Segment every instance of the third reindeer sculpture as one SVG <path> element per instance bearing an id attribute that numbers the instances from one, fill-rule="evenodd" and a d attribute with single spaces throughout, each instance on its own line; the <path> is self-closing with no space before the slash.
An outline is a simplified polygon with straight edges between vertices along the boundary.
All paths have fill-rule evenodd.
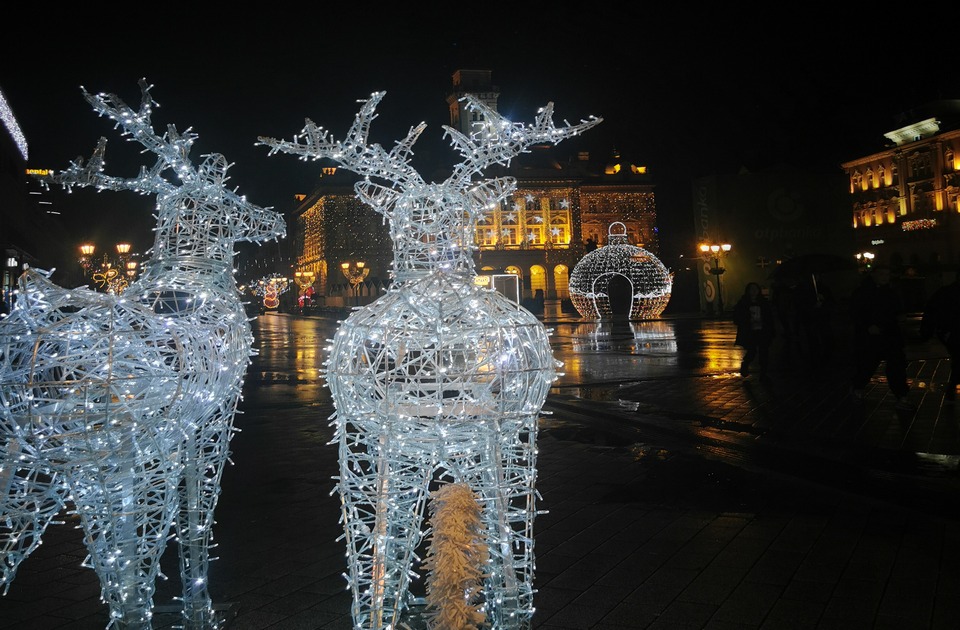
<path id="1" fill-rule="evenodd" d="M 493 629 L 529 628 L 533 613 L 533 568 L 537 420 L 558 366 L 552 354 L 547 331 L 534 315 L 495 291 L 476 286 L 473 256 L 477 220 L 512 193 L 517 184 L 512 177 L 472 180 L 488 166 L 506 163 L 535 144 L 554 143 L 578 134 L 601 121 L 597 118 L 558 128 L 552 122 L 552 104 L 541 110 L 532 126 L 511 123 L 473 97 L 466 97 L 469 108 L 480 122 L 470 136 L 448 127 L 445 132 L 463 158 L 444 183 L 426 183 L 410 163 L 413 146 L 426 125 L 415 126 L 391 151 L 367 142 L 369 127 L 383 92 L 366 99 L 344 141 L 335 140 L 311 121 L 292 142 L 260 137 L 260 144 L 307 159 L 329 158 L 365 178 L 354 188 L 359 198 L 388 220 L 394 248 L 390 290 L 373 303 L 353 311 L 336 332 L 325 373 L 337 409 L 333 419 L 339 442 L 340 470 L 338 488 L 342 500 L 354 628 L 368 630 L 396 628 L 411 604 L 411 578 L 416 576 L 417 551 L 424 535 L 424 510 L 431 483 L 466 483 L 479 498 L 490 561 L 483 569 L 482 613 Z"/>
<path id="2" fill-rule="evenodd" d="M 130 179 L 104 175 L 104 138 L 86 165 L 80 160 L 47 181 L 64 186 L 133 191 L 157 195 L 155 241 L 140 278 L 120 296 L 56 286 L 42 272 L 27 270 L 21 278 L 16 306 L 0 324 L 0 581 L 8 586 L 21 562 L 36 548 L 46 527 L 63 507 L 74 511 L 82 525 L 90 563 L 99 576 L 112 627 L 150 629 L 159 562 L 171 531 L 177 532 L 183 593 L 183 627 L 200 630 L 222 625 L 209 596 L 207 581 L 214 514 L 245 373 L 252 354 L 252 333 L 233 273 L 236 242 L 279 239 L 287 233 L 281 214 L 253 204 L 226 187 L 228 164 L 221 154 L 206 155 L 197 167 L 188 156 L 196 135 L 169 127 L 162 136 L 152 129 L 150 87 L 141 80 L 142 103 L 135 111 L 114 95 L 83 93 L 97 113 L 111 117 L 127 137 L 158 156 L 157 162 Z"/>

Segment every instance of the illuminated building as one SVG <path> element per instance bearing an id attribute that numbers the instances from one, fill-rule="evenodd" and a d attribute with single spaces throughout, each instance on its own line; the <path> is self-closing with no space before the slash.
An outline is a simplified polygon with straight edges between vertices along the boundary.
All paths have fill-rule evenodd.
<path id="1" fill-rule="evenodd" d="M 919 309 L 930 290 L 942 283 L 944 272 L 956 272 L 960 266 L 960 124 L 960 101 L 935 101 L 913 111 L 903 126 L 883 134 L 887 145 L 884 150 L 845 162 L 841 166 L 847 176 L 856 252 L 871 252 L 876 263 L 888 264 L 898 277 L 910 309 Z"/>
<path id="2" fill-rule="evenodd" d="M 554 146 L 538 145 L 512 160 L 509 165 L 490 169 L 491 175 L 516 177 L 518 190 L 478 222 L 475 241 L 478 248 L 474 256 L 479 274 L 513 273 L 520 277 L 521 300 L 535 298 L 540 290 L 549 303 L 570 299 L 568 284 L 571 271 L 584 254 L 606 244 L 608 228 L 612 222 L 623 222 L 630 242 L 656 254 L 658 250 L 654 186 L 645 166 L 635 164 L 615 150 L 600 160 L 571 142 L 576 153 L 568 158 L 561 157 Z M 352 292 L 338 270 L 343 261 L 358 259 L 366 261 L 372 271 L 361 287 L 360 304 L 372 302 L 389 282 L 392 257 L 387 225 L 357 199 L 352 186 L 357 177 L 330 164 L 322 169 L 320 183 L 295 209 L 290 222 L 294 232 L 292 243 L 298 269 L 317 273 L 316 289 L 318 300 L 334 307 L 350 304 Z M 448 98 L 450 126 L 468 134 L 473 120 L 470 113 L 462 110 L 461 97 L 468 92 L 496 111 L 499 93 L 488 70 L 459 70 L 453 74 L 453 89 Z"/>

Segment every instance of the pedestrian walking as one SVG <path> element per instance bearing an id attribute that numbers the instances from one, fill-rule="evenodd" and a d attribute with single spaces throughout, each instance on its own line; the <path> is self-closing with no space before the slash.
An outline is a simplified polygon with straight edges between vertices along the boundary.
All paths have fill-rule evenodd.
<path id="1" fill-rule="evenodd" d="M 901 326 L 903 311 L 902 299 L 891 283 L 891 271 L 886 265 L 876 265 L 865 275 L 861 284 L 853 293 L 851 303 L 854 331 L 854 372 L 852 383 L 854 394 L 858 400 L 862 399 L 866 386 L 882 362 L 889 389 L 897 399 L 896 408 L 903 410 L 913 409 L 907 398 L 910 391 L 906 376 L 905 338 Z"/>
<path id="2" fill-rule="evenodd" d="M 935 337 L 943 344 L 949 354 L 951 368 L 944 394 L 945 400 L 952 401 L 956 399 L 957 386 L 960 382 L 960 366 L 956 363 L 960 357 L 960 274 L 957 274 L 952 282 L 941 287 L 934 292 L 925 306 L 920 327 L 920 338 L 925 341 Z"/>
<path id="3" fill-rule="evenodd" d="M 776 333 L 776 314 L 772 304 L 763 294 L 761 286 L 755 282 L 750 282 L 745 287 L 743 294 L 734 307 L 733 319 L 737 329 L 735 344 L 744 348 L 745 352 L 742 358 L 740 369 L 741 376 L 749 376 L 751 362 L 758 358 L 761 370 L 765 372 L 769 366 L 769 350 Z"/>

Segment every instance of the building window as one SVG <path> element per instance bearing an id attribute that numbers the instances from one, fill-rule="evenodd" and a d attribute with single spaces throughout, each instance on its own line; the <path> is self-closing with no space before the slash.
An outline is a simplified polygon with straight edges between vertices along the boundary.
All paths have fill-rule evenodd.
<path id="1" fill-rule="evenodd" d="M 518 218 L 518 213 L 515 209 L 501 215 L 501 242 L 507 246 L 516 246 L 520 244 L 520 228 Z"/>
<path id="2" fill-rule="evenodd" d="M 554 269 L 554 282 L 557 298 L 562 299 L 569 299 L 569 268 L 565 265 L 557 265 Z"/>
<path id="3" fill-rule="evenodd" d="M 552 217 L 551 221 L 549 241 L 555 245 L 565 245 L 569 244 L 570 240 L 569 224 L 565 216 L 560 216 L 556 217 Z"/>
<path id="4" fill-rule="evenodd" d="M 492 219 L 488 217 L 477 222 L 477 233 L 476 238 L 477 242 L 480 247 L 494 247 L 497 242 L 497 236 L 496 227 Z"/>
<path id="5" fill-rule="evenodd" d="M 542 246 L 544 243 L 544 228 L 543 224 L 528 224 L 525 235 L 525 238 L 528 245 L 537 246 Z"/>
<path id="6" fill-rule="evenodd" d="M 520 244 L 518 227 L 513 226 L 506 226 L 501 229 L 501 243 L 506 246 L 516 246 Z"/>
<path id="7" fill-rule="evenodd" d="M 530 270 L 530 276 L 531 290 L 535 296 L 537 289 L 543 290 L 546 294 L 546 273 L 544 268 L 539 265 L 533 265 Z"/>

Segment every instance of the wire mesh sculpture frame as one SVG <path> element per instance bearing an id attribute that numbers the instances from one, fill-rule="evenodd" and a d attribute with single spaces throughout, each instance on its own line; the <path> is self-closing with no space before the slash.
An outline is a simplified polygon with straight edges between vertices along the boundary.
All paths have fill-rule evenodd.
<path id="1" fill-rule="evenodd" d="M 84 530 L 89 563 L 99 576 L 104 601 L 109 605 L 109 627 L 150 628 L 153 614 L 153 597 L 161 557 L 172 528 L 177 534 L 183 595 L 183 628 L 207 629 L 221 626 L 208 593 L 207 578 L 214 514 L 245 373 L 252 354 L 252 333 L 233 274 L 234 245 L 241 240 L 257 242 L 285 237 L 285 223 L 281 214 L 252 204 L 226 187 L 228 164 L 221 154 L 206 155 L 198 167 L 188 156 L 196 135 L 169 127 L 162 137 L 152 129 L 150 87 L 141 79 L 142 102 L 137 112 L 114 95 L 82 93 L 97 113 L 111 117 L 127 137 L 159 156 L 155 165 L 129 180 L 103 174 L 106 140 L 102 138 L 86 165 L 79 158 L 66 170 L 42 180 L 44 184 L 134 191 L 157 196 L 155 241 L 140 278 L 120 296 L 58 287 L 44 273 L 29 269 L 20 277 L 18 301 L 0 327 L 0 577 L 8 587 L 21 563 L 37 546 L 45 529 L 63 507 L 76 513 Z M 168 170 L 178 182 L 163 177 Z"/>
<path id="2" fill-rule="evenodd" d="M 516 189 L 516 181 L 509 177 L 472 181 L 487 166 L 506 163 L 533 144 L 562 141 L 600 122 L 598 118 L 558 128 L 552 123 L 552 103 L 541 110 L 532 126 L 511 123 L 470 95 L 464 98 L 482 122 L 470 137 L 446 126 L 446 134 L 463 158 L 446 182 L 427 184 L 409 162 L 413 145 L 426 125 L 415 126 L 390 152 L 366 140 L 382 91 L 365 100 L 345 140 L 337 141 L 308 119 L 302 133 L 289 142 L 260 137 L 260 144 L 306 159 L 330 158 L 365 178 L 354 187 L 360 199 L 389 220 L 394 253 L 389 291 L 369 305 L 355 309 L 339 328 L 330 346 L 325 376 L 337 409 L 332 419 L 339 445 L 340 472 L 337 487 L 342 500 L 354 628 L 370 630 L 396 628 L 412 601 L 411 580 L 417 577 L 417 552 L 424 535 L 424 513 L 431 483 L 467 483 L 481 502 L 490 563 L 485 569 L 484 614 L 493 628 L 528 628 L 533 614 L 533 521 L 535 513 L 537 419 L 559 365 L 553 357 L 546 329 L 536 317 L 496 291 L 475 285 L 474 238 L 477 220 Z"/>
<path id="3" fill-rule="evenodd" d="M 615 316 L 610 301 L 610 281 L 615 276 L 623 276 L 630 284 L 630 308 L 626 318 L 632 321 L 658 319 L 666 308 L 672 293 L 673 275 L 655 255 L 642 248 L 629 243 L 625 225 L 621 222 L 614 222 L 609 227 L 607 245 L 588 253 L 575 266 L 570 276 L 569 287 L 571 301 L 582 318 L 594 320 L 610 320 Z M 621 227 L 622 232 L 614 233 L 615 226 Z"/>

